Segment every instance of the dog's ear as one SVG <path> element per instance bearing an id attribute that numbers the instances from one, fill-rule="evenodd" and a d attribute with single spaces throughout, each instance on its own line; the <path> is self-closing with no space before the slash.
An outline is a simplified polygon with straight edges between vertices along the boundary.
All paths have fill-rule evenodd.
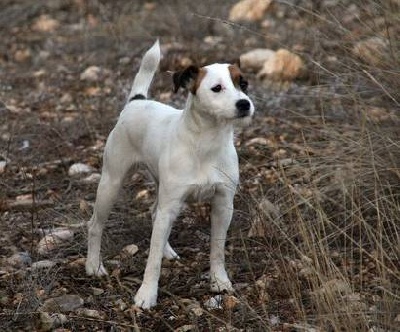
<path id="1" fill-rule="evenodd" d="M 180 87 L 185 88 L 189 88 L 191 83 L 195 81 L 199 73 L 199 68 L 195 66 L 192 65 L 181 71 L 176 72 L 173 74 L 174 94 L 178 91 Z"/>

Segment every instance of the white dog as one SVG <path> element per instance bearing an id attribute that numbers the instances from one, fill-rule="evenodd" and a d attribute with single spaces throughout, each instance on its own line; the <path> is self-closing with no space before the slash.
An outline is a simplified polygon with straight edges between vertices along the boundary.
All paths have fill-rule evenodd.
<path id="1" fill-rule="evenodd" d="M 211 242 L 210 269 L 211 291 L 233 290 L 225 268 L 224 250 L 227 231 L 232 218 L 234 193 L 239 180 L 238 159 L 233 140 L 234 125 L 238 122 L 249 122 L 254 112 L 254 105 L 246 94 L 247 83 L 243 78 L 237 65 L 223 64 L 214 64 L 199 68 L 192 66 L 172 75 L 176 92 L 182 86 L 190 91 L 184 110 L 179 110 L 155 101 L 147 100 L 148 89 L 160 62 L 160 49 L 158 40 L 143 57 L 139 71 L 135 79 L 126 105 L 121 113 L 118 121 L 108 138 L 104 152 L 102 174 L 98 189 L 93 215 L 88 225 L 88 251 L 86 263 L 86 271 L 88 275 L 102 276 L 107 274 L 100 257 L 100 251 L 102 231 L 125 175 L 132 165 L 139 163 L 146 165 L 157 186 L 157 198 L 153 208 L 153 226 L 149 255 L 142 284 L 135 297 L 135 305 L 147 309 L 156 305 L 161 263 L 163 256 L 169 259 L 179 257 L 167 242 L 173 222 L 177 216 L 185 200 L 193 198 L 199 200 L 209 199 L 211 203 Z"/>

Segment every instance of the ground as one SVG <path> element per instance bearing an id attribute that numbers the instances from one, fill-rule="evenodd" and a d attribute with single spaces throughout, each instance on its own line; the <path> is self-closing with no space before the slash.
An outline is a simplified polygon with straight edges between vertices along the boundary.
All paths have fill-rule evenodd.
<path id="1" fill-rule="evenodd" d="M 7 331 L 23 330 L 200 331 L 397 331 L 400 324 L 400 221 L 399 42 L 399 2 L 394 0 L 380 1 L 274 1 L 260 22 L 235 22 L 227 20 L 230 9 L 237 1 L 110 1 L 58 0 L 49 2 L 28 0 L 3 0 L 0 6 L 0 166 L 0 325 Z M 97 187 L 96 178 L 69 174 L 70 166 L 80 162 L 90 167 L 89 174 L 100 173 L 104 143 L 123 106 L 142 54 L 159 37 L 163 54 L 160 70 L 154 81 L 151 94 L 156 99 L 183 108 L 185 97 L 183 93 L 172 94 L 171 72 L 192 63 L 203 65 L 219 61 L 232 62 L 245 52 L 256 48 L 287 49 L 298 54 L 306 64 L 306 73 L 291 82 L 273 82 L 261 79 L 251 71 L 244 72 L 250 81 L 249 94 L 256 104 L 256 116 L 249 127 L 238 130 L 235 142 L 240 160 L 241 184 L 235 200 L 235 211 L 227 245 L 227 267 L 236 291 L 217 297 L 209 292 L 208 278 L 209 221 L 207 204 L 189 205 L 176 222 L 169 240 L 182 259 L 163 262 L 158 305 L 148 312 L 133 306 L 133 297 L 140 284 L 148 252 L 151 225 L 149 208 L 154 200 L 155 189 L 142 170 L 129 175 L 109 219 L 103 241 L 103 257 L 111 276 L 101 279 L 87 277 L 83 271 L 86 249 L 86 222 L 90 217 Z M 58 232 L 67 231 L 66 240 L 40 247 L 44 235 Z M 139 247 L 133 256 L 122 249 L 132 243 Z M 368 50 L 356 51 L 359 41 L 366 41 Z M 68 301 L 66 308 L 57 301 L 57 297 Z M 33 264 L 43 260 L 46 267 L 38 268 Z M 58 321 L 54 313 L 62 313 Z"/>

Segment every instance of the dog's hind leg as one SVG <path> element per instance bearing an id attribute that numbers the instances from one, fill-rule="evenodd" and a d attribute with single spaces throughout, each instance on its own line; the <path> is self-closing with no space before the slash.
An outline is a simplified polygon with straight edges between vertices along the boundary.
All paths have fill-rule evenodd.
<path id="1" fill-rule="evenodd" d="M 88 224 L 88 248 L 86 264 L 86 273 L 89 275 L 103 276 L 108 274 L 100 258 L 101 240 L 105 222 L 108 218 L 111 209 L 116 199 L 126 173 L 133 163 L 132 153 L 127 153 L 127 147 L 117 138 L 115 133 L 111 135 L 106 145 L 103 160 L 103 165 L 101 179 L 97 191 L 96 201 L 94 207 L 94 211 L 91 219 Z M 118 144 L 111 144 L 115 138 Z"/>

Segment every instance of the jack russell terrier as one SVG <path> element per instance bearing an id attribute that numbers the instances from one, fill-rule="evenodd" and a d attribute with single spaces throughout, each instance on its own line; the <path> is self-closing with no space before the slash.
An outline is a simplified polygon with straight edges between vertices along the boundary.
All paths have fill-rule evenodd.
<path id="1" fill-rule="evenodd" d="M 189 89 L 189 93 L 184 110 L 179 110 L 159 102 L 147 99 L 148 90 L 160 61 L 160 48 L 158 40 L 144 55 L 126 104 L 115 127 L 110 134 L 105 146 L 101 179 L 98 188 L 93 215 L 88 224 L 88 250 L 86 264 L 87 275 L 103 276 L 107 274 L 100 257 L 101 238 L 104 226 L 127 171 L 135 164 L 145 164 L 157 187 L 157 197 L 152 209 L 153 227 L 149 255 L 142 283 L 134 299 L 136 305 L 147 310 L 156 305 L 162 257 L 170 259 L 179 257 L 169 244 L 168 240 L 173 222 L 186 200 L 191 199 L 211 201 L 211 238 L 210 271 L 211 290 L 217 292 L 234 290 L 225 269 L 225 258 L 224 251 L 227 232 L 232 217 L 234 196 L 239 180 L 238 158 L 234 145 L 234 125 L 240 123 L 249 124 L 254 112 L 253 103 L 246 94 L 247 82 L 242 76 L 238 65 L 216 63 L 203 67 L 190 66 L 183 70 L 173 74 L 174 92 L 181 88 Z"/>

